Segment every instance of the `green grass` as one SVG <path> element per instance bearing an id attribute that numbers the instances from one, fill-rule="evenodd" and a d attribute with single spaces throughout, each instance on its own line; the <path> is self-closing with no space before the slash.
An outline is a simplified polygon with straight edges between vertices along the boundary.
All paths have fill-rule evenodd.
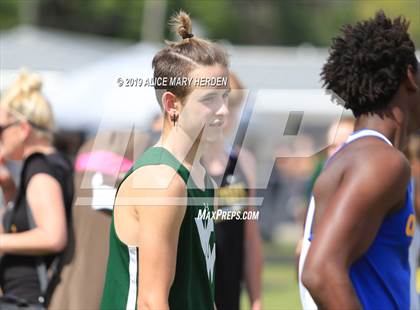
<path id="1" fill-rule="evenodd" d="M 263 297 L 263 309 L 276 309 L 293 310 L 301 309 L 295 268 L 294 263 L 294 246 L 290 245 L 284 245 L 264 244 L 263 251 L 265 259 L 265 263 L 263 271 L 263 285 L 262 289 Z M 244 290 L 241 297 L 241 309 L 250 309 L 250 306 L 246 292 Z"/>

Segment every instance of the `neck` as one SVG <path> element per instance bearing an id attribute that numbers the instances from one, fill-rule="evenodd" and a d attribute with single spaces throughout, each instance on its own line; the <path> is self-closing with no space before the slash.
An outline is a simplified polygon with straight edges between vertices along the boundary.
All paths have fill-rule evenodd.
<path id="1" fill-rule="evenodd" d="M 210 144 L 209 145 L 207 150 L 203 157 L 203 163 L 210 175 L 216 176 L 221 175 L 225 172 L 229 159 L 229 157 L 225 150 L 224 146 L 223 141 L 217 141 Z"/>
<path id="2" fill-rule="evenodd" d="M 50 141 L 42 139 L 39 139 L 35 141 L 29 141 L 25 147 L 24 146 L 23 155 L 24 160 L 32 154 L 37 153 L 50 154 L 54 152 L 55 150 L 56 149 L 52 146 Z"/>
<path id="3" fill-rule="evenodd" d="M 228 159 L 228 157 L 225 151 L 223 141 L 217 141 L 209 144 L 206 152 L 203 157 L 203 163 L 207 170 L 210 174 L 215 175 L 222 173 L 220 169 L 225 169 Z"/>
<path id="4" fill-rule="evenodd" d="M 208 161 L 214 160 L 216 158 L 220 157 L 220 155 L 225 155 L 225 152 L 224 145 L 223 141 L 214 141 L 216 142 L 211 142 L 208 146 L 206 150 L 206 152 L 203 157 L 203 160 L 207 162 Z"/>
<path id="5" fill-rule="evenodd" d="M 205 148 L 204 143 L 200 143 L 202 134 L 201 132 L 195 140 L 194 140 L 180 128 L 176 128 L 172 126 L 165 124 L 160 138 L 156 145 L 163 147 L 167 149 L 182 163 L 189 169 L 191 169 L 195 162 L 199 162 L 203 154 Z"/>
<path id="6" fill-rule="evenodd" d="M 365 129 L 369 129 L 377 131 L 381 133 L 390 140 L 394 147 L 400 150 L 404 149 L 407 142 L 409 133 L 408 130 L 408 120 L 406 119 L 406 115 L 399 106 L 391 106 L 388 110 L 381 115 L 375 114 L 362 115 L 356 119 L 355 126 L 355 130 Z"/>

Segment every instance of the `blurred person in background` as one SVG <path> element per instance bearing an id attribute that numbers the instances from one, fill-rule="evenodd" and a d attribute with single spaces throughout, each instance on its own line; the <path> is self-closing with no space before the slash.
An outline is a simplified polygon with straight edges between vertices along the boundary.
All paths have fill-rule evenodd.
<path id="1" fill-rule="evenodd" d="M 116 188 L 137 157 L 149 144 L 150 136 L 139 132 L 121 131 L 102 132 L 85 142 L 79 150 L 75 160 L 75 198 L 72 209 L 72 232 L 69 236 L 68 246 L 63 254 L 63 266 L 60 276 L 60 280 L 54 291 L 49 304 L 49 309 L 59 310 L 64 309 L 99 309 L 104 284 L 109 244 L 108 238 L 111 219 L 111 213 L 114 201 Z"/>
<path id="2" fill-rule="evenodd" d="M 265 240 L 272 240 L 276 242 L 289 241 L 291 235 L 288 229 L 296 226 L 295 223 L 299 222 L 301 215 L 307 204 L 306 190 L 308 186 L 315 162 L 314 157 L 296 156 L 292 154 L 307 154 L 312 152 L 314 146 L 312 138 L 307 135 L 301 135 L 288 145 L 279 145 L 275 148 L 275 152 L 279 157 L 275 160 L 275 164 L 270 177 L 267 189 L 259 190 L 259 194 L 264 197 L 263 203 L 261 207 L 261 219 L 260 223 L 262 235 Z"/>
<path id="3" fill-rule="evenodd" d="M 0 184 L 1 188 L 0 195 L 0 213 L 1 219 L 6 209 L 7 205 L 10 203 L 13 198 L 13 196 L 16 192 L 16 185 L 11 173 L 6 165 L 6 162 L 2 153 L 2 148 L 0 145 Z M 2 229 L 3 228 L 0 224 L 0 232 L 3 232 Z"/>
<path id="4" fill-rule="evenodd" d="M 221 310 L 240 309 L 240 301 L 241 285 L 244 279 L 248 293 L 252 310 L 261 309 L 261 282 L 262 260 L 261 239 L 257 221 L 237 219 L 226 220 L 218 219 L 216 223 L 216 307 Z M 212 142 L 203 156 L 203 163 L 207 171 L 220 187 L 218 191 L 218 208 L 225 210 L 245 211 L 256 210 L 253 206 L 248 205 L 243 201 L 255 196 L 256 163 L 252 154 L 247 150 L 234 145 L 231 152 L 221 135 L 220 140 Z M 224 136 L 228 136 L 237 124 L 245 94 L 245 90 L 235 74 L 230 73 L 229 80 L 231 91 L 229 95 L 229 115 L 225 123 Z"/>
<path id="5" fill-rule="evenodd" d="M 54 125 L 53 113 L 48 102 L 41 92 L 41 78 L 35 74 L 23 72 L 0 99 L 0 124 L 2 148 L 2 159 L 23 160 L 20 182 L 17 186 L 12 185 L 11 180 L 4 177 L 6 168 L 2 164 L 3 176 L 1 184 L 6 204 L 14 206 L 5 213 L 3 224 L 3 230 L 0 236 L 0 252 L 3 256 L 0 263 L 0 282 L 3 295 L 0 301 L 0 309 L 14 309 L 18 306 L 25 308 L 42 308 L 47 303 L 48 277 L 46 271 L 66 246 L 68 226 L 70 222 L 71 205 L 73 197 L 73 175 L 71 163 L 63 154 L 58 153 L 52 145 Z"/>

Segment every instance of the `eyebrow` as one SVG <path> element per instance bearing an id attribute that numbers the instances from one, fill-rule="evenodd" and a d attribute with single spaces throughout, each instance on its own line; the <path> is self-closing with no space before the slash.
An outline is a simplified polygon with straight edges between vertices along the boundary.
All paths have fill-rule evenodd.
<path id="1" fill-rule="evenodd" d="M 219 95 L 221 92 L 221 90 L 214 90 L 216 91 L 212 91 L 201 96 L 202 99 L 205 98 Z M 232 92 L 231 91 L 231 89 L 229 88 L 225 89 L 224 88 L 223 94 L 228 93 Z"/>

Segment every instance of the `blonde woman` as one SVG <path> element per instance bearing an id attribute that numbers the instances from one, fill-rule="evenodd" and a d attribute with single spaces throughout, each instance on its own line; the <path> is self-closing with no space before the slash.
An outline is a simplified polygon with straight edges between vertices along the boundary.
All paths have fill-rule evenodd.
<path id="1" fill-rule="evenodd" d="M 4 193 L 5 203 L 14 207 L 7 211 L 0 239 L 0 255 L 3 255 L 0 265 L 0 282 L 3 295 L 0 304 L 0 309 L 17 309 L 16 306 L 31 308 L 43 308 L 45 301 L 45 288 L 40 277 L 38 266 L 42 265 L 46 270 L 57 255 L 63 250 L 67 242 L 67 221 L 73 197 L 73 189 L 72 168 L 70 162 L 61 154 L 56 151 L 52 144 L 54 123 L 51 107 L 41 92 L 41 80 L 38 75 L 24 72 L 19 75 L 17 79 L 5 93 L 0 102 L 0 117 L 1 151 L 3 159 L 18 160 L 24 161 L 19 185 L 14 186 L 10 178 L 3 177 L 0 184 Z M 2 166 L 3 171 L 7 168 Z"/>
<path id="2" fill-rule="evenodd" d="M 149 148 L 136 162 L 123 181 L 116 196 L 110 235 L 110 253 L 101 309 L 209 309 L 214 308 L 214 282 L 215 242 L 213 221 L 199 218 L 200 212 L 213 211 L 214 199 L 213 183 L 199 162 L 207 143 L 218 139 L 222 134 L 222 126 L 228 112 L 227 107 L 228 96 L 227 83 L 218 87 L 186 85 L 156 85 L 156 96 L 165 117 L 161 137 L 154 147 Z M 167 78 L 217 79 L 228 80 L 227 55 L 214 44 L 194 36 L 191 30 L 191 20 L 187 14 L 181 12 L 173 18 L 174 29 L 183 40 L 171 43 L 155 55 L 153 62 L 155 80 Z"/>

